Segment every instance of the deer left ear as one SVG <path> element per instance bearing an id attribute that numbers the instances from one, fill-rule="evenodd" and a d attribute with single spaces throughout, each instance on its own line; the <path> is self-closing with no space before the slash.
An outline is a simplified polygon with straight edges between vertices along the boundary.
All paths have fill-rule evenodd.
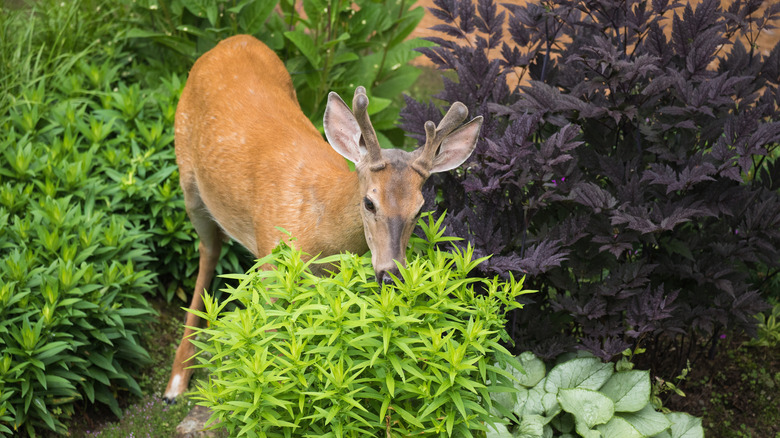
<path id="1" fill-rule="evenodd" d="M 430 172 L 433 173 L 447 171 L 456 168 L 465 162 L 471 155 L 475 148 L 483 120 L 483 116 L 478 116 L 448 135 L 442 142 L 438 153 L 434 158 Z"/>
<path id="2" fill-rule="evenodd" d="M 352 112 L 346 104 L 335 92 L 331 92 L 328 97 L 328 101 L 324 115 L 323 123 L 325 133 L 329 143 L 334 150 L 347 159 L 354 163 L 358 163 L 366 152 L 365 148 L 361 146 L 360 142 L 361 132 L 360 127 Z"/>

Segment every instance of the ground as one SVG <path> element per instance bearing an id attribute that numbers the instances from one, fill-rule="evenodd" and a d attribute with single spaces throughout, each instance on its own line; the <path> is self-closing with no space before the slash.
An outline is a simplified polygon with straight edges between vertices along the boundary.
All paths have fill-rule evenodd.
<path id="1" fill-rule="evenodd" d="M 687 397 L 674 396 L 670 398 L 666 406 L 675 411 L 683 411 L 703 418 L 707 438 L 751 437 L 756 438 L 780 438 L 780 346 L 772 347 L 750 347 L 743 344 L 748 338 L 739 338 L 728 342 L 724 349 L 713 359 L 699 364 L 693 368 L 682 387 Z"/>

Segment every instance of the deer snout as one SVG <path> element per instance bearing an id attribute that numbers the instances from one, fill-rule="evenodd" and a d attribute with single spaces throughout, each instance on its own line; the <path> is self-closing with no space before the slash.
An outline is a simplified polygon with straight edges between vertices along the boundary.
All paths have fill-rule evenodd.
<path id="1" fill-rule="evenodd" d="M 399 266 L 405 266 L 406 249 L 412 229 L 409 222 L 398 216 L 387 218 L 372 227 L 366 227 L 366 235 L 371 253 L 372 264 L 376 275 L 377 282 L 385 284 L 394 282 L 393 277 L 399 277 L 400 273 Z"/>
<path id="2" fill-rule="evenodd" d="M 397 267 L 394 267 L 390 269 L 377 271 L 376 274 L 377 281 L 381 284 L 388 284 L 393 283 L 393 274 L 396 278 L 399 277 L 399 271 Z"/>

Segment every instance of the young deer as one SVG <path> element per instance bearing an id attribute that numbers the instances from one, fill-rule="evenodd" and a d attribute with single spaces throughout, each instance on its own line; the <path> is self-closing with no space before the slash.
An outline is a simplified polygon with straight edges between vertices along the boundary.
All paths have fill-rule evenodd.
<path id="1" fill-rule="evenodd" d="M 199 237 L 199 270 L 190 309 L 203 310 L 202 292 L 211 282 L 223 240 L 229 237 L 240 243 L 258 258 L 268 254 L 284 236 L 275 227 L 283 227 L 297 239 L 295 244 L 310 254 L 328 255 L 345 251 L 361 254 L 370 249 L 377 280 L 389 281 L 391 272 L 397 272 L 395 261 L 403 263 L 408 240 L 423 207 L 422 185 L 431 173 L 450 170 L 462 164 L 473 152 L 482 121 L 480 116 L 459 127 L 468 114 L 465 105 L 456 102 L 437 127 L 430 121 L 426 123 L 426 145 L 412 152 L 381 148 L 367 113 L 368 100 L 363 87 L 356 88 L 352 112 L 336 93 L 330 93 L 324 117 L 324 127 L 330 146 L 302 112 L 288 72 L 273 51 L 251 36 L 235 36 L 223 41 L 196 61 L 191 71 L 177 108 L 175 123 L 175 147 L 187 212 Z M 164 395 L 170 402 L 186 389 L 192 371 L 186 368 L 195 350 L 189 338 L 200 319 L 189 312 L 183 338 L 177 350 L 170 379 Z M 356 172 L 351 172 L 343 158 L 355 163 Z"/>

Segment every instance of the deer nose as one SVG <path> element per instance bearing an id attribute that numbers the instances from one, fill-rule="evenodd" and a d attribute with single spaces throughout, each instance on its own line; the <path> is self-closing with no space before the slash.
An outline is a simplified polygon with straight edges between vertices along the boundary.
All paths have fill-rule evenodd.
<path id="1" fill-rule="evenodd" d="M 377 273 L 377 279 L 380 284 L 392 284 L 394 281 L 391 273 L 397 277 L 398 277 L 399 273 L 398 269 L 393 269 L 389 270 L 384 270 Z"/>

